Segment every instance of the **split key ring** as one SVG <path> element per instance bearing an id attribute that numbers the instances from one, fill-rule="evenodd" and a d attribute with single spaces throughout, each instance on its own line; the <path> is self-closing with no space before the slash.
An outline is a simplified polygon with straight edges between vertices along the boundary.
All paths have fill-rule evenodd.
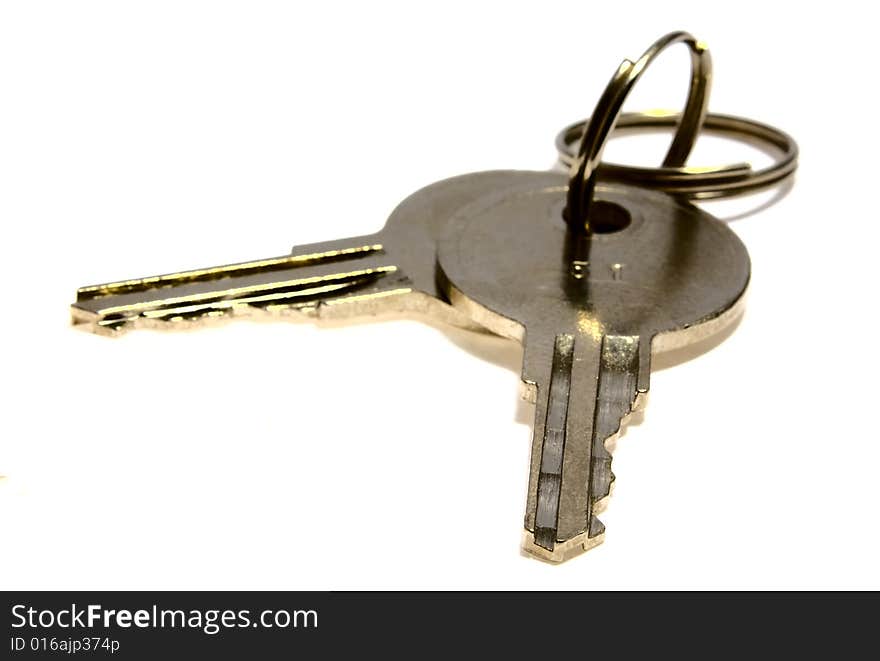
<path id="1" fill-rule="evenodd" d="M 703 131 L 720 134 L 727 138 L 755 145 L 760 148 L 768 147 L 779 154 L 775 162 L 765 168 L 756 171 L 747 163 L 708 167 L 638 167 L 606 162 L 599 163 L 598 175 L 601 180 L 622 182 L 698 200 L 724 198 L 755 192 L 777 185 L 796 171 L 799 151 L 796 141 L 787 133 L 777 128 L 751 119 L 729 115 L 708 113 L 702 125 Z M 614 128 L 614 132 L 620 132 L 668 128 L 678 126 L 681 115 L 674 111 L 647 111 L 621 114 Z M 560 131 L 555 139 L 560 164 L 569 168 L 575 159 L 575 152 L 589 119 L 572 124 Z"/>
<path id="2" fill-rule="evenodd" d="M 590 118 L 567 127 L 557 136 L 556 143 L 560 162 L 571 167 L 565 214 L 566 222 L 576 231 L 590 233 L 589 212 L 598 178 L 633 184 L 693 199 L 706 199 L 734 196 L 773 186 L 791 175 L 797 167 L 798 147 L 792 137 L 776 128 L 744 118 L 706 113 L 711 82 L 711 60 L 706 45 L 685 32 L 673 32 L 656 41 L 636 62 L 624 60 L 608 84 Z M 691 49 L 691 79 L 686 105 L 681 113 L 667 112 L 621 113 L 624 100 L 646 68 L 665 48 L 676 43 L 685 43 Z M 702 128 L 773 147 L 782 154 L 778 161 L 766 168 L 756 171 L 747 163 L 708 167 L 686 167 L 685 163 Z M 651 168 L 628 166 L 601 162 L 602 153 L 611 133 L 617 130 L 678 127 L 661 168 Z"/>

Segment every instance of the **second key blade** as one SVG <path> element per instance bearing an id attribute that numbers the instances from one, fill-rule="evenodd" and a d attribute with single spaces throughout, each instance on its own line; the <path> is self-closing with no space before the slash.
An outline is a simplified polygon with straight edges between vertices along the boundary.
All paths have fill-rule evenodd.
<path id="1" fill-rule="evenodd" d="M 436 236 L 460 207 L 488 192 L 505 189 L 531 176 L 525 172 L 499 171 L 466 175 L 441 181 L 419 190 L 398 205 L 380 232 L 370 235 L 315 244 L 299 248 L 295 254 L 223 266 L 199 269 L 80 288 L 71 312 L 75 324 L 106 335 L 134 327 L 178 327 L 212 318 L 264 312 L 280 314 L 296 311 L 315 316 L 342 316 L 409 311 L 428 313 L 435 318 L 465 328 L 478 328 L 468 319 L 451 308 L 441 297 L 436 280 Z"/>
<path id="2" fill-rule="evenodd" d="M 387 295 L 395 292 L 404 293 L 409 291 L 405 276 L 391 259 L 377 235 L 373 235 L 307 246 L 297 254 L 222 266 L 198 269 L 80 288 L 72 310 L 73 323 L 86 325 L 95 332 L 111 333 L 138 326 L 158 327 L 216 317 L 260 311 L 308 310 L 323 302 L 354 293 Z"/>
<path id="3" fill-rule="evenodd" d="M 536 408 L 524 550 L 545 559 L 557 562 L 602 542 L 604 527 L 596 516 L 609 492 L 613 478 L 610 453 L 606 445 L 618 432 L 624 419 L 633 409 L 638 392 L 639 366 L 639 338 L 630 336 L 597 336 L 581 332 L 560 334 L 537 350 L 527 348 L 524 375 L 536 374 Z"/>

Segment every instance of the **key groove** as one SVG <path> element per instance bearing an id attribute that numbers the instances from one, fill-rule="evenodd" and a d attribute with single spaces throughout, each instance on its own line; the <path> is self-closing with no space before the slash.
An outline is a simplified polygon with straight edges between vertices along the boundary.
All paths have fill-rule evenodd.
<path id="1" fill-rule="evenodd" d="M 541 470 L 538 478 L 535 529 L 535 540 L 538 545 L 549 550 L 553 550 L 556 538 L 559 504 L 561 490 L 562 474 L 574 349 L 574 336 L 569 334 L 560 334 L 555 338 L 544 430 L 541 461 Z"/>

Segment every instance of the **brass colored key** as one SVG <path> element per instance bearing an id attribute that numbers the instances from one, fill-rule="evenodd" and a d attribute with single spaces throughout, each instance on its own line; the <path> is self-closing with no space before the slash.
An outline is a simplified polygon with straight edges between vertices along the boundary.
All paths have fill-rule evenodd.
<path id="1" fill-rule="evenodd" d="M 545 173 L 534 173 L 532 182 L 483 198 L 462 209 L 448 226 L 437 253 L 445 292 L 450 302 L 479 325 L 524 344 L 523 379 L 526 397 L 536 404 L 527 506 L 525 550 L 556 562 L 601 542 L 605 528 L 596 517 L 613 481 L 608 445 L 629 414 L 643 405 L 648 388 L 652 353 L 684 346 L 725 328 L 737 317 L 749 279 L 749 259 L 742 243 L 725 224 L 687 203 L 665 195 L 617 184 L 601 186 L 592 207 L 592 234 L 576 233 L 563 219 L 567 187 L 562 174 L 551 183 Z"/>
<path id="2" fill-rule="evenodd" d="M 172 328 L 220 317 L 248 315 L 257 313 L 281 315 L 297 312 L 316 317 L 338 317 L 401 311 L 424 312 L 449 323 L 467 327 L 472 324 L 440 299 L 435 276 L 435 237 L 457 208 L 481 196 L 527 179 L 528 175 L 510 170 L 461 176 L 433 184 L 413 194 L 397 207 L 379 233 L 299 247 L 295 254 L 242 263 L 129 280 L 80 288 L 71 310 L 74 324 L 104 335 L 139 327 Z"/>

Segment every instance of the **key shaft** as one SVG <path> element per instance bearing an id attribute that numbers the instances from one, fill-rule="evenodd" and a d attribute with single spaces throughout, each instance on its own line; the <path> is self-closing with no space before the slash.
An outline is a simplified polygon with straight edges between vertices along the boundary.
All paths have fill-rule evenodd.
<path id="1" fill-rule="evenodd" d="M 551 366 L 547 387 L 538 386 L 532 447 L 532 457 L 525 525 L 524 549 L 547 560 L 561 560 L 568 553 L 593 546 L 600 541 L 605 528 L 596 517 L 614 479 L 611 470 L 611 454 L 606 446 L 616 435 L 635 404 L 639 369 L 639 344 L 637 336 L 596 336 L 585 333 L 566 333 L 555 336 Z"/>
<path id="2" fill-rule="evenodd" d="M 314 313 L 318 305 L 357 293 L 366 294 L 410 293 L 409 282 L 378 240 L 382 237 L 374 235 L 304 247 L 298 254 L 85 287 L 78 290 L 72 314 L 75 323 L 86 324 L 95 332 L 111 332 L 139 326 L 153 326 L 170 322 L 191 322 L 217 316 L 295 310 Z"/>

